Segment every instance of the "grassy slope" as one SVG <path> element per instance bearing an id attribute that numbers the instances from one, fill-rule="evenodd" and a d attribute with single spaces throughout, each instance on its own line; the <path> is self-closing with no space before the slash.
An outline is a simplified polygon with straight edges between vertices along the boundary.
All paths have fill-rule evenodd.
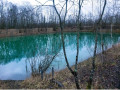
<path id="1" fill-rule="evenodd" d="M 114 46 L 106 51 L 105 51 L 103 56 L 104 60 L 101 59 L 101 54 L 97 55 L 96 60 L 96 68 L 94 77 L 93 88 L 117 88 L 119 83 L 120 83 L 120 44 L 118 44 Z M 22 81 L 0 81 L 0 88 L 61 88 L 56 85 L 57 84 L 51 83 L 50 84 L 51 75 L 45 75 L 46 79 L 45 77 L 44 80 L 41 80 L 40 76 L 32 77 L 26 80 Z M 89 59 L 83 62 L 79 63 L 78 67 L 79 69 L 79 79 L 81 88 L 87 88 L 87 82 L 89 78 L 91 67 L 92 58 L 89 58 Z M 61 82 L 64 86 L 64 88 L 76 88 L 74 81 L 74 77 L 71 74 L 67 68 L 58 72 L 56 72 L 54 77 L 57 81 Z"/>

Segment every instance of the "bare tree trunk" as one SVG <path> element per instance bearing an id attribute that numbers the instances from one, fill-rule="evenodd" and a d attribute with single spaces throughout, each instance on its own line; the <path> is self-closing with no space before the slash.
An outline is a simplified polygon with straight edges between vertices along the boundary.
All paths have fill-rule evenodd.
<path id="1" fill-rule="evenodd" d="M 93 82 L 93 78 L 95 70 L 95 61 L 97 48 L 97 40 L 98 38 L 97 31 L 95 31 L 95 41 L 94 54 L 92 62 L 92 68 L 90 76 L 88 83 L 88 88 L 91 89 L 92 83 Z"/>
<path id="2" fill-rule="evenodd" d="M 62 22 L 61 18 L 60 13 L 59 14 L 56 8 L 54 0 L 53 1 L 53 6 L 59 18 L 60 23 L 61 35 L 62 43 L 63 49 L 65 60 L 67 64 L 67 66 L 69 70 L 72 74 L 74 76 L 75 82 L 77 89 L 81 89 L 80 88 L 78 77 L 78 73 L 77 68 L 78 70 L 77 66 L 78 62 L 79 48 L 79 31 L 78 29 L 77 38 L 77 50 L 76 59 L 75 66 L 75 70 L 73 71 L 69 64 L 66 53 L 65 46 L 64 38 L 63 31 L 66 17 L 67 13 L 67 6 L 68 0 L 66 0 L 66 5 L 65 14 L 63 22 Z M 79 22 L 81 7 L 82 3 L 80 3 L 81 0 L 79 0 L 79 10 L 78 20 L 78 24 L 79 26 Z M 83 3 L 83 0 L 82 1 Z M 80 4 L 81 4 L 81 5 L 80 6 Z"/>
<path id="3" fill-rule="evenodd" d="M 78 73 L 76 71 L 74 75 L 74 76 L 77 89 L 80 89 L 79 81 L 78 77 Z"/>
<path id="4" fill-rule="evenodd" d="M 90 89 L 91 89 L 94 75 L 95 71 L 95 60 L 97 53 L 96 54 L 97 50 L 97 49 L 98 35 L 97 34 L 98 28 L 100 25 L 104 12 L 107 0 L 105 0 L 102 12 L 98 21 L 96 25 L 95 36 L 95 42 L 94 53 L 92 63 L 92 69 L 90 75 L 89 81 L 88 82 L 88 86 L 86 86 Z"/>
<path id="5" fill-rule="evenodd" d="M 112 39 L 112 34 L 113 28 L 113 24 L 111 24 L 111 37 Z"/>
<path id="6" fill-rule="evenodd" d="M 70 66 L 68 61 L 65 48 L 64 37 L 63 32 L 63 28 L 61 26 L 61 34 L 62 42 L 63 46 L 62 44 L 63 48 L 63 50 L 65 58 L 67 65 L 68 68 L 74 77 L 75 78 L 75 82 L 77 89 L 80 89 L 80 87 L 79 83 L 77 70 L 75 69 L 77 71 L 73 71 Z M 77 66 L 76 64 L 75 66 Z"/>
<path id="7" fill-rule="evenodd" d="M 79 28 L 81 16 L 80 13 L 81 15 L 81 8 L 83 1 L 84 0 L 79 0 L 79 7 L 78 20 L 78 24 L 77 37 L 77 51 L 76 58 L 75 69 L 75 73 L 74 77 L 75 77 L 76 86 L 79 90 L 80 87 L 79 86 L 78 73 L 78 66 L 77 68 L 78 63 L 79 51 L 79 29 L 81 28 Z"/>

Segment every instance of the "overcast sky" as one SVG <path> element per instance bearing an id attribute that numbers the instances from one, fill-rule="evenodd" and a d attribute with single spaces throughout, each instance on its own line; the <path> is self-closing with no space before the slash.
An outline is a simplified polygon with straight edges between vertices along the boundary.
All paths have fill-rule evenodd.
<path id="1" fill-rule="evenodd" d="M 96 15 L 97 14 L 98 15 L 100 8 L 100 0 L 87 0 L 83 0 L 85 1 L 82 8 L 82 13 L 86 15 L 88 15 L 90 12 L 95 14 Z M 34 5 L 39 5 L 39 3 L 37 1 L 33 0 L 6 0 L 8 1 L 18 5 L 22 5 L 30 3 L 31 5 L 36 6 Z M 113 7 L 112 6 L 111 4 L 110 6 L 110 2 L 116 1 L 114 0 L 107 0 L 107 4 L 106 8 L 108 9 L 109 6 Z M 37 0 L 41 2 L 41 3 L 45 3 L 47 1 L 45 0 Z M 92 1 L 93 1 L 93 13 L 92 10 Z M 52 2 L 48 2 L 47 4 L 50 5 L 48 4 L 52 4 Z M 73 10 L 72 10 L 68 13 L 73 13 Z M 60 0 L 55 0 L 55 2 L 58 2 Z M 103 2 L 102 2 L 101 6 L 102 7 L 103 6 Z M 70 7 L 70 4 L 67 5 Z M 78 7 L 75 9 L 78 10 Z M 102 1 L 104 1 L 105 0 L 101 0 Z M 120 0 L 116 0 L 119 1 L 120 1 Z M 118 4 L 119 5 L 120 7 L 120 4 Z M 73 8 L 72 7 L 72 9 L 73 9 Z M 107 11 L 108 11 L 108 10 L 107 9 Z"/>
<path id="2" fill-rule="evenodd" d="M 8 1 L 18 5 L 22 5 L 26 3 L 27 2 L 28 3 L 29 1 L 30 4 L 36 6 L 34 5 L 39 5 L 39 3 L 37 1 L 33 0 L 8 0 Z M 86 14 L 90 12 L 88 11 L 92 11 L 90 10 L 91 8 L 91 4 L 93 3 L 88 2 L 90 3 L 86 3 L 85 1 L 85 3 L 82 11 Z M 37 0 L 41 2 L 41 3 L 45 3 L 47 1 L 45 0 Z M 48 2 L 47 4 L 53 4 L 49 2 Z M 59 0 L 54 0 L 57 2 Z M 69 4 L 68 6 L 70 6 Z M 89 0 L 89 1 L 90 1 L 91 0 Z"/>
<path id="3" fill-rule="evenodd" d="M 34 0 L 7 0 L 10 2 L 21 5 L 25 3 L 26 2 L 30 2 L 31 5 L 38 5 L 39 3 Z M 43 3 L 47 0 L 37 0 Z"/>

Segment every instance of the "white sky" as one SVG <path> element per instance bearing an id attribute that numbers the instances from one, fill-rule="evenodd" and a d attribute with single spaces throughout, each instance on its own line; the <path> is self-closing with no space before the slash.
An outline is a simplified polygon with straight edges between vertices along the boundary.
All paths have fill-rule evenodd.
<path id="1" fill-rule="evenodd" d="M 29 1 L 31 5 L 39 5 L 39 3 L 37 1 L 33 0 L 9 0 L 7 1 L 11 2 L 15 4 L 22 5 L 26 4 L 26 1 L 28 3 Z M 88 4 L 85 3 L 83 8 L 83 12 L 86 14 L 89 13 L 91 7 L 91 3 L 86 3 Z M 45 3 L 47 1 L 45 0 L 37 0 L 41 2 L 41 3 Z M 47 4 L 53 4 L 49 2 L 48 2 Z M 54 0 L 57 2 L 58 2 L 58 0 Z M 68 6 L 70 6 L 69 4 Z M 90 0 L 88 0 L 88 1 L 89 1 Z M 86 6 L 87 6 L 87 7 L 86 8 Z"/>
<path id="2" fill-rule="evenodd" d="M 82 12 L 84 15 L 88 15 L 90 12 L 94 14 L 94 15 L 98 15 L 100 8 L 100 0 L 89 0 L 84 0 L 84 3 L 82 8 Z M 33 0 L 6 0 L 8 1 L 18 5 L 23 5 L 29 3 L 34 6 L 36 5 L 40 5 L 39 4 L 37 1 Z M 108 6 L 113 6 L 109 4 L 114 1 L 116 0 L 108 0 L 107 0 L 107 4 L 106 8 L 108 8 Z M 75 14 L 73 12 L 74 8 L 72 8 L 72 9 L 69 13 L 71 14 Z M 42 3 L 44 3 L 48 0 L 37 0 L 40 1 Z M 92 1 L 93 1 L 93 13 L 92 10 Z M 52 4 L 52 1 L 51 3 L 49 2 L 46 4 L 50 5 L 48 4 Z M 54 1 L 58 3 L 59 0 L 56 0 Z M 68 9 L 70 6 L 70 4 L 68 4 Z M 77 8 L 74 10 L 78 10 L 78 6 Z M 103 6 L 103 2 L 102 3 L 102 7 Z M 105 0 L 101 0 L 102 1 L 104 1 Z M 118 1 L 120 0 L 117 0 Z"/>
<path id="3" fill-rule="evenodd" d="M 38 5 L 39 3 L 34 0 L 7 0 L 10 2 L 21 5 L 25 3 L 26 2 L 30 2 L 32 6 L 33 5 Z M 39 1 L 43 3 L 45 3 L 43 2 L 47 0 L 45 0 L 37 0 Z"/>

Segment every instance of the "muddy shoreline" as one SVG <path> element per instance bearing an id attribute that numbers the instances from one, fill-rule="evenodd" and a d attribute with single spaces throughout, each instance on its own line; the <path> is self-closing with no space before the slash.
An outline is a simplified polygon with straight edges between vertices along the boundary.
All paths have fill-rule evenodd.
<path id="1" fill-rule="evenodd" d="M 25 36 L 32 35 L 46 34 L 55 33 L 59 33 L 60 32 L 60 28 L 59 28 L 54 31 L 53 28 L 46 28 L 48 29 L 44 28 L 41 28 L 37 29 L 39 28 L 35 28 L 33 29 L 0 29 L 0 38 L 9 37 Z M 64 32 L 77 32 L 77 28 L 64 28 Z M 80 32 L 94 32 L 94 30 L 88 30 L 84 29 L 86 30 L 80 30 Z M 110 30 L 104 30 L 103 28 L 102 32 L 108 33 L 112 33 L 111 32 Z M 117 30 L 113 30 L 113 33 L 120 33 L 120 30 L 116 29 Z"/>

